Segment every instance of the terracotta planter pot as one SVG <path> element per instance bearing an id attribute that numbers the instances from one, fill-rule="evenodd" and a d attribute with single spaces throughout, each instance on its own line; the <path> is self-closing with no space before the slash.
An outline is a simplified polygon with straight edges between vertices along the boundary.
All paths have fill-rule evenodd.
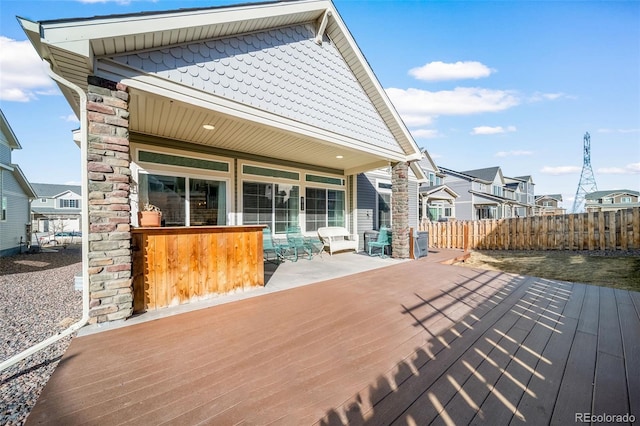
<path id="1" fill-rule="evenodd" d="M 162 218 L 161 212 L 149 211 L 143 211 L 138 213 L 138 218 L 139 226 L 144 227 L 157 227 L 161 226 L 161 216 Z"/>

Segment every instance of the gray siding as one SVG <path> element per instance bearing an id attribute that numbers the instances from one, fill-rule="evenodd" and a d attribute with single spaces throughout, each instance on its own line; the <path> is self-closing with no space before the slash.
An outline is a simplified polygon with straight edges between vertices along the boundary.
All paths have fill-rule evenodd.
<path id="1" fill-rule="evenodd" d="M 357 233 L 359 237 L 359 250 L 364 250 L 364 232 L 373 229 L 374 222 L 376 211 L 376 199 L 375 180 L 370 179 L 366 174 L 359 174 L 357 177 Z"/>
<path id="2" fill-rule="evenodd" d="M 418 205 L 419 207 L 418 186 L 419 186 L 417 181 L 409 181 L 409 226 L 414 228 L 414 230 L 418 230 Z"/>
<path id="3" fill-rule="evenodd" d="M 236 36 L 115 57 L 114 60 L 131 67 L 169 80 L 327 130 L 370 143 L 375 146 L 400 152 L 400 148 L 386 124 L 333 43 L 326 41 L 320 45 L 314 42 L 315 30 L 311 24 L 306 24 Z"/>
<path id="4" fill-rule="evenodd" d="M 460 195 L 455 202 L 455 218 L 458 220 L 474 220 L 474 209 L 472 204 L 473 200 L 473 196 L 469 191 L 471 188 L 472 182 L 449 175 L 447 175 L 446 182 L 447 186 Z"/>
<path id="5" fill-rule="evenodd" d="M 0 141 L 0 164 L 7 164 L 5 165 L 11 164 L 11 150 L 7 144 L 3 141 Z"/>
<path id="6" fill-rule="evenodd" d="M 20 248 L 20 237 L 26 240 L 26 229 L 25 225 L 30 222 L 29 201 L 13 174 L 5 170 L 1 170 L 2 176 L 0 180 L 3 186 L 1 195 L 7 197 L 7 221 L 0 221 L 0 256 L 12 254 L 18 252 Z"/>

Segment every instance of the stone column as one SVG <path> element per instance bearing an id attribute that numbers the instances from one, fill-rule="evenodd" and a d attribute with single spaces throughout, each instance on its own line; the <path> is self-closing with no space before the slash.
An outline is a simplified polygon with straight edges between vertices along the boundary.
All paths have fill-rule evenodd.
<path id="1" fill-rule="evenodd" d="M 125 85 L 92 76 L 88 80 L 88 100 L 87 104 L 88 126 L 88 182 L 89 222 L 89 271 L 90 297 L 89 324 L 126 319 L 133 313 L 131 233 L 131 220 L 129 199 L 131 178 L 129 132 L 128 89 Z"/>
<path id="2" fill-rule="evenodd" d="M 393 166 L 392 171 L 392 257 L 405 259 L 410 257 L 409 242 L 409 192 L 408 169 L 408 163 L 404 162 L 399 162 Z"/>

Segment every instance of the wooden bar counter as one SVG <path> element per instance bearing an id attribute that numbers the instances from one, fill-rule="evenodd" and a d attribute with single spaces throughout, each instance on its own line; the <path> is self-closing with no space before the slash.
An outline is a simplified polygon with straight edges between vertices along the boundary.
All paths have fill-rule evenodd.
<path id="1" fill-rule="evenodd" d="M 213 295 L 227 293 L 235 290 L 264 285 L 262 225 L 250 226 L 154 227 L 132 228 L 133 261 L 134 313 L 187 303 L 208 298 Z"/>

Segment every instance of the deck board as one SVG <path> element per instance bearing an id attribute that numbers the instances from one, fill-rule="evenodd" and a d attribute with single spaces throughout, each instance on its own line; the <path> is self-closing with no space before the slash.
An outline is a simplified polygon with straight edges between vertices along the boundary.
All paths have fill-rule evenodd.
<path id="1" fill-rule="evenodd" d="M 318 283 L 74 339 L 29 417 L 27 424 L 276 424 L 368 425 L 469 423 L 488 424 L 573 424 L 575 412 L 637 413 L 640 390 L 640 297 L 635 293 L 437 264 L 428 258 Z"/>

